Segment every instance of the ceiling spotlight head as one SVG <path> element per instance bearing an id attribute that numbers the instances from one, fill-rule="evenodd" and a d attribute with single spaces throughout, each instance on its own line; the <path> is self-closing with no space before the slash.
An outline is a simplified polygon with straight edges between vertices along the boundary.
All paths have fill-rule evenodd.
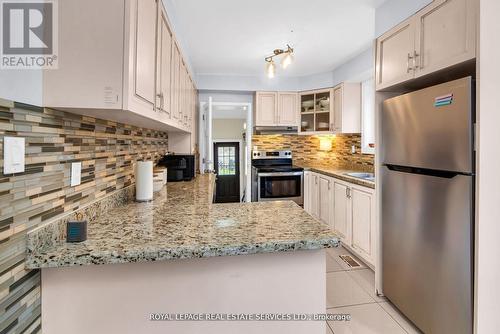
<path id="1" fill-rule="evenodd" d="M 266 64 L 266 68 L 267 76 L 270 78 L 274 78 L 275 74 L 276 67 L 274 62 L 272 59 L 269 62 L 268 60 Z"/>
<path id="2" fill-rule="evenodd" d="M 287 53 L 283 59 L 282 58 L 281 65 L 283 69 L 285 69 L 291 64 L 293 63 L 294 57 L 292 53 L 291 52 L 287 52 Z"/>
<path id="3" fill-rule="evenodd" d="M 273 52 L 275 56 L 279 55 L 284 53 L 285 51 L 281 49 L 275 49 Z"/>

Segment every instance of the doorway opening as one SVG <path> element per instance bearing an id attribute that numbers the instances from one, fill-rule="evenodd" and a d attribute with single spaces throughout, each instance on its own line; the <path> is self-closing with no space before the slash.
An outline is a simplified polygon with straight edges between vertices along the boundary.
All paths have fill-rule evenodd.
<path id="1" fill-rule="evenodd" d="M 236 202 L 251 202 L 251 167 L 252 113 L 252 104 L 240 102 L 213 102 L 210 96 L 207 102 L 200 103 L 200 169 L 201 173 L 213 172 L 223 177 L 223 180 L 217 180 L 216 193 L 216 202 L 230 201 L 234 201 L 234 195 L 229 196 L 228 194 L 238 189 L 239 194 Z M 234 175 L 220 175 L 227 170 L 219 170 L 219 163 L 227 164 L 227 155 L 224 149 L 230 149 L 228 145 L 233 145 L 238 163 L 237 170 L 237 177 Z M 238 183 L 238 187 L 232 186 L 229 189 L 229 183 L 234 185 L 234 182 Z M 220 153 L 216 151 L 220 146 L 222 150 Z M 223 189 L 217 189 L 220 182 Z M 221 154 L 223 155 L 225 160 L 220 159 Z M 217 154 L 220 158 L 215 161 Z M 236 155 L 236 146 L 238 152 Z M 233 199 L 224 199 L 227 197 Z"/>

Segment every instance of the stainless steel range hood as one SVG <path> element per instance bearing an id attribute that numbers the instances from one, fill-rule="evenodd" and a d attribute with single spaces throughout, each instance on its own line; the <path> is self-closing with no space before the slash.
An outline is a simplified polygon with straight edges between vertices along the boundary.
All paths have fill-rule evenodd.
<path id="1" fill-rule="evenodd" d="M 283 134 L 297 134 L 298 132 L 298 127 L 278 126 L 273 126 L 265 127 L 261 126 L 259 127 L 254 127 L 254 134 L 261 135 Z"/>

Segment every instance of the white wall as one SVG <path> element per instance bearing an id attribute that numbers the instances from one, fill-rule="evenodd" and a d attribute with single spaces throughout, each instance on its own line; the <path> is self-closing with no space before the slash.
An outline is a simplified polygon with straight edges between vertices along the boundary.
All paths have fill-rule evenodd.
<path id="1" fill-rule="evenodd" d="M 195 74 L 195 70 L 190 59 L 188 46 L 188 42 L 183 37 L 183 32 L 180 25 L 177 20 L 176 8 L 172 0 L 161 0 L 165 8 L 170 23 L 170 27 L 173 31 L 173 32 L 177 39 L 177 43 L 181 52 L 184 57 L 185 64 L 191 72 L 194 78 L 192 78 L 197 85 L 197 82 Z"/>
<path id="2" fill-rule="evenodd" d="M 266 77 L 236 76 L 202 75 L 197 76 L 197 84 L 200 89 L 211 90 L 242 90 L 246 91 L 267 90 L 307 90 L 334 86 L 339 83 L 345 81 L 357 81 L 364 80 L 373 73 L 374 61 L 373 47 L 370 47 L 365 50 L 331 72 L 321 73 L 300 77 L 282 77 L 278 76 L 270 80 Z M 380 35 L 400 22 L 406 19 L 431 2 L 433 0 L 389 0 L 376 9 L 375 26 L 376 37 Z"/>
<path id="3" fill-rule="evenodd" d="M 222 139 L 243 139 L 243 134 L 245 130 L 242 125 L 246 122 L 246 119 L 213 119 L 213 140 Z"/>
<path id="4" fill-rule="evenodd" d="M 434 0 L 388 0 L 376 9 L 375 32 L 377 37 L 412 15 Z"/>
<path id="5" fill-rule="evenodd" d="M 196 80 L 199 88 L 205 90 L 225 90 L 246 91 L 269 90 L 279 90 L 283 91 L 290 90 L 298 91 L 329 87 L 331 87 L 343 81 L 360 81 L 365 79 L 373 73 L 374 63 L 373 47 L 369 47 L 342 65 L 332 71 L 300 77 L 289 77 L 277 76 L 271 80 L 264 76 L 256 76 L 198 75 Z M 428 4 L 433 0 L 388 0 L 376 9 L 375 16 L 375 34 L 378 36 L 412 15 Z"/>
<path id="6" fill-rule="evenodd" d="M 213 102 L 222 102 L 227 103 L 225 102 L 236 103 L 253 103 L 254 96 L 254 92 L 250 91 L 231 91 L 223 90 L 219 91 L 213 90 L 199 90 L 199 99 L 200 103 L 204 102 L 208 102 L 208 98 L 211 97 Z"/>
<path id="7" fill-rule="evenodd" d="M 261 76 L 249 76 L 227 75 L 196 75 L 196 81 L 198 89 L 207 90 L 234 90 L 239 91 L 276 90 L 280 90 L 284 91 L 289 90 L 297 90 L 299 81 L 297 77 L 290 77 L 276 76 L 275 78 L 271 79 L 264 75 L 264 64 L 262 69 L 263 75 Z"/>
<path id="8" fill-rule="evenodd" d="M 500 225 L 499 221 L 500 213 L 500 150 L 498 144 L 500 140 L 500 132 L 498 126 L 500 119 L 497 97 L 500 90 L 500 68 L 497 63 L 500 58 L 500 48 L 498 32 L 500 31 L 500 22 L 497 17 L 500 12 L 500 0 L 481 0 L 480 17 L 479 85 L 478 90 L 479 113 L 478 111 L 479 138 L 477 194 L 476 249 L 476 285 L 477 311 L 476 315 L 477 323 L 476 334 L 500 333 L 500 295 L 498 285 L 500 281 L 500 267 L 498 257 L 500 253 Z"/>
<path id="9" fill-rule="evenodd" d="M 374 51 L 373 46 L 369 48 L 347 62 L 340 67 L 333 71 L 333 84 L 336 85 L 342 82 L 347 81 L 360 81 L 364 80 L 370 76 L 374 74 Z"/>

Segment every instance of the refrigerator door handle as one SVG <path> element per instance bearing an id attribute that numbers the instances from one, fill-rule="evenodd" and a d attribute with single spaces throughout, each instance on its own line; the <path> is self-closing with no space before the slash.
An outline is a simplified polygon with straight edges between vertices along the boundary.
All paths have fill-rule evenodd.
<path id="1" fill-rule="evenodd" d="M 383 165 L 392 171 L 404 173 L 415 174 L 425 175 L 430 176 L 450 179 L 455 177 L 458 175 L 472 175 L 472 174 L 450 171 L 446 171 L 430 169 L 415 167 L 402 166 L 389 164 L 385 164 Z"/>

